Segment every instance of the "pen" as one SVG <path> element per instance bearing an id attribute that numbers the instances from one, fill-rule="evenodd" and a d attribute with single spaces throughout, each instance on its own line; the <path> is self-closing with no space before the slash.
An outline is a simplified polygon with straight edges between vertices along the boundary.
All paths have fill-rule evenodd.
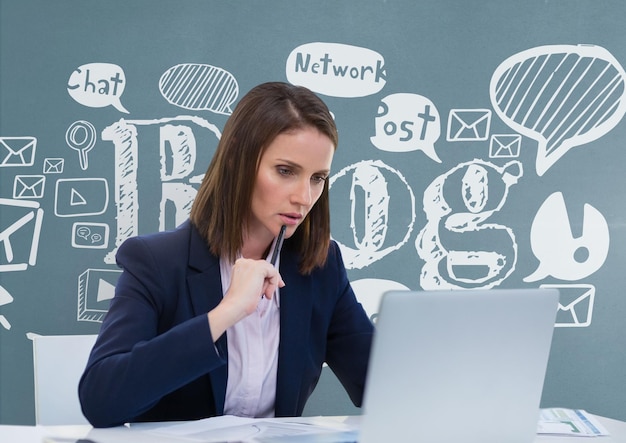
<path id="1" fill-rule="evenodd" d="M 272 266 L 275 266 L 276 264 L 277 259 L 281 250 L 285 232 L 286 230 L 286 225 L 282 225 L 281 229 L 279 233 L 273 253 L 270 262 Z"/>
<path id="2" fill-rule="evenodd" d="M 281 229 L 277 238 L 275 246 L 273 251 L 272 256 L 270 261 L 271 265 L 275 267 L 280 251 L 281 250 L 285 232 L 286 230 L 286 225 L 282 225 Z M 261 298 L 265 298 L 264 294 L 263 296 L 262 294 Z"/>

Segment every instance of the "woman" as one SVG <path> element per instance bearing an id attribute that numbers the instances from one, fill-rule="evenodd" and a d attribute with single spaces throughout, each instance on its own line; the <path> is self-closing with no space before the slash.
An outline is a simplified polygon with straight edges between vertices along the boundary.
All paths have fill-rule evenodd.
<path id="1" fill-rule="evenodd" d="M 337 244 L 330 240 L 328 177 L 337 140 L 336 126 L 325 104 L 308 89 L 281 83 L 265 83 L 251 90 L 241 101 L 226 124 L 216 152 L 194 201 L 189 220 L 173 231 L 128 239 L 118 250 L 117 261 L 123 272 L 117 283 L 116 292 L 79 385 L 79 395 L 84 414 L 96 428 L 137 421 L 189 420 L 224 414 L 257 417 L 300 415 L 320 376 L 322 364 L 327 361 L 357 407 L 361 404 L 373 331 L 373 327 L 351 289 Z M 286 239 L 275 267 L 266 260 L 276 245 L 275 239 L 284 224 Z"/>

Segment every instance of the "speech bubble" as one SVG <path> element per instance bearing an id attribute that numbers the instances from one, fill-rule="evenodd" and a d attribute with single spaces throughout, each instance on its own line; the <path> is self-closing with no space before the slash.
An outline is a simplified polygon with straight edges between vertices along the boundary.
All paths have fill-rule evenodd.
<path id="1" fill-rule="evenodd" d="M 386 71 L 384 59 L 380 54 L 370 49 L 349 45 L 334 43 L 313 42 L 302 45 L 294 49 L 290 54 L 286 63 L 286 77 L 291 84 L 308 87 L 312 91 L 330 96 L 347 98 L 360 97 L 374 94 L 382 90 L 386 83 Z"/>
<path id="2" fill-rule="evenodd" d="M 107 223 L 84 222 L 77 222 L 73 224 L 72 233 L 72 247 L 76 248 L 80 248 L 103 249 L 107 247 L 109 234 L 109 227 Z"/>
<path id="3" fill-rule="evenodd" d="M 194 64 L 188 63 L 173 66 L 163 73 L 159 81 L 159 89 L 163 97 L 171 104 L 189 110 L 208 110 L 219 114 L 232 115 L 231 106 L 238 97 L 239 89 L 236 79 L 232 74 L 221 68 L 206 64 Z"/>
<path id="4" fill-rule="evenodd" d="M 383 296 L 386 292 L 394 290 L 409 290 L 409 288 L 401 283 L 390 280 L 371 278 L 367 278 L 350 282 L 357 299 L 361 304 L 372 322 L 376 322 L 378 316 L 380 304 Z"/>
<path id="5" fill-rule="evenodd" d="M 439 138 L 441 132 L 439 112 L 433 103 L 427 98 L 418 94 L 398 93 L 382 98 L 375 121 L 376 135 L 370 138 L 371 142 L 380 150 L 392 152 L 407 152 L 421 150 L 434 161 L 442 163 L 435 151 L 434 144 Z"/>
<path id="6" fill-rule="evenodd" d="M 73 71 L 69 78 L 67 86 L 68 92 L 73 99 L 82 105 L 94 108 L 102 108 L 110 105 L 124 113 L 129 113 L 121 103 L 120 98 L 124 91 L 126 84 L 125 74 L 122 68 L 118 65 L 106 63 L 92 63 L 79 66 Z"/>
<path id="7" fill-rule="evenodd" d="M 82 226 L 82 227 L 77 228 L 76 232 L 76 236 L 88 241 L 91 234 L 91 230 L 87 227 L 86 226 Z"/>
<path id="8" fill-rule="evenodd" d="M 587 277 L 598 270 L 604 263 L 608 254 L 610 240 L 608 223 L 601 213 L 591 205 L 585 203 L 583 210 L 582 233 L 577 237 L 572 231 L 563 195 L 561 192 L 555 192 L 546 199 L 537 212 L 531 226 L 530 237 L 531 249 L 540 262 L 536 271 L 522 280 L 526 282 L 534 282 L 550 276 L 563 280 L 574 281 Z"/>
<path id="9" fill-rule="evenodd" d="M 626 88 L 626 73 L 615 57 L 602 47 L 591 45 L 553 45 L 533 48 L 514 55 L 499 65 L 492 76 L 489 89 L 491 102 L 498 116 L 514 130 L 538 142 L 536 165 L 537 174 L 541 176 L 567 152 L 572 148 L 598 139 L 616 126 L 626 112 L 626 101 L 624 96 Z"/>

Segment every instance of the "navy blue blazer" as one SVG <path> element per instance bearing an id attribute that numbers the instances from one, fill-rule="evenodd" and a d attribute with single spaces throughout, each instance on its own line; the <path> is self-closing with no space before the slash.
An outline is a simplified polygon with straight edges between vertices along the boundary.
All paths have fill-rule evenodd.
<path id="1" fill-rule="evenodd" d="M 175 230 L 131 238 L 120 245 L 116 260 L 123 271 L 116 286 L 116 291 L 79 385 L 79 396 L 84 415 L 96 428 L 141 421 L 191 420 L 223 414 L 227 375 L 227 333 L 213 344 L 206 313 L 218 305 L 222 297 L 219 258 L 213 255 L 195 227 L 188 221 Z M 338 246 L 332 241 L 326 265 L 307 276 L 298 273 L 298 258 L 288 238 L 281 251 L 280 272 L 286 286 L 280 290 L 280 338 L 275 409 L 276 416 L 299 416 L 318 381 L 323 363 L 327 362 L 357 407 L 361 404 L 373 331 L 373 326 L 351 289 Z"/>

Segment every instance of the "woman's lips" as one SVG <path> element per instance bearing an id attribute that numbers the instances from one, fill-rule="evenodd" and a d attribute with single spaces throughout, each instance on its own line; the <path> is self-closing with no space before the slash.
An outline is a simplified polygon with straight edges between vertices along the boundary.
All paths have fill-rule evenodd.
<path id="1" fill-rule="evenodd" d="M 295 225 L 299 223 L 302 219 L 303 218 L 301 214 L 289 213 L 281 213 L 280 216 L 284 223 L 290 225 Z"/>

